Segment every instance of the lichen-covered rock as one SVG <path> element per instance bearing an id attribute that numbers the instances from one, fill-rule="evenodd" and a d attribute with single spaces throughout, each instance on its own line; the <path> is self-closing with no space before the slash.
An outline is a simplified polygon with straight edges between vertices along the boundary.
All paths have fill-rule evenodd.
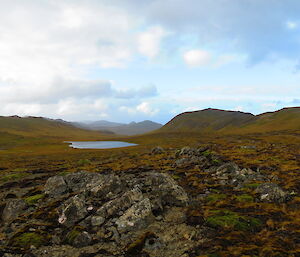
<path id="1" fill-rule="evenodd" d="M 107 218 L 116 215 L 118 212 L 126 210 L 128 208 L 136 202 L 141 200 L 143 199 L 143 195 L 139 188 L 135 188 L 131 190 L 126 192 L 121 196 L 108 202 L 107 202 L 97 210 L 97 214 L 101 216 L 102 217 Z"/>
<path id="2" fill-rule="evenodd" d="M 118 176 L 110 175 L 104 175 L 101 180 L 96 180 L 91 183 L 87 185 L 87 187 L 91 195 L 91 196 L 102 199 L 109 199 L 113 197 L 117 194 L 121 192 L 123 190 L 124 184 Z"/>
<path id="3" fill-rule="evenodd" d="M 78 233 L 77 237 L 76 235 L 72 243 L 73 246 L 78 247 L 82 247 L 90 245 L 92 241 L 92 237 L 91 236 L 88 232 L 84 231 L 79 233 Z"/>
<path id="4" fill-rule="evenodd" d="M 126 231 L 130 230 L 144 227 L 148 225 L 150 221 L 154 219 L 154 217 L 152 213 L 152 207 L 149 198 L 146 198 L 141 201 L 135 204 L 126 211 L 116 222 L 119 231 Z"/>
<path id="5" fill-rule="evenodd" d="M 85 190 L 87 185 L 93 183 L 99 183 L 103 180 L 104 176 L 97 173 L 89 172 L 85 171 L 81 171 L 79 172 L 71 173 L 66 175 L 64 178 L 65 181 L 68 187 L 71 192 L 76 192 L 80 191 Z"/>
<path id="6" fill-rule="evenodd" d="M 195 156 L 201 156 L 204 152 L 208 150 L 209 148 L 205 146 L 197 148 L 193 148 L 186 146 L 179 150 L 176 154 L 177 157 L 182 156 L 190 156 L 188 157 Z"/>
<path id="7" fill-rule="evenodd" d="M 55 196 L 63 194 L 67 192 L 68 191 L 68 187 L 63 177 L 61 176 L 53 176 L 55 177 L 50 177 L 47 181 L 44 188 L 45 193 L 51 196 Z"/>
<path id="8" fill-rule="evenodd" d="M 217 168 L 216 173 L 216 175 L 221 176 L 227 174 L 236 174 L 236 173 L 239 169 L 238 165 L 237 165 L 234 163 L 226 163 Z"/>
<path id="9" fill-rule="evenodd" d="M 85 198 L 82 196 L 77 195 L 73 197 L 64 202 L 62 206 L 59 207 L 58 212 L 59 210 L 59 215 L 58 222 L 63 225 L 68 227 L 72 226 L 78 222 L 79 221 L 85 218 L 88 213 L 85 203 Z"/>
<path id="10" fill-rule="evenodd" d="M 147 174 L 147 175 L 144 179 L 143 183 L 141 183 L 144 187 L 148 187 L 149 193 L 152 197 L 150 198 L 156 198 L 160 200 L 164 205 L 179 205 L 183 206 L 187 204 L 188 200 L 188 197 L 186 193 L 183 188 L 178 185 L 176 181 L 167 174 L 154 172 Z"/>
<path id="11" fill-rule="evenodd" d="M 2 214 L 2 220 L 6 222 L 9 221 L 13 220 L 19 216 L 26 207 L 27 206 L 25 201 L 21 199 L 13 199 L 8 202 L 5 207 Z"/>
<path id="12" fill-rule="evenodd" d="M 156 147 L 154 147 L 151 151 L 152 154 L 161 154 L 165 151 L 164 150 L 162 147 L 158 146 Z"/>
<path id="13" fill-rule="evenodd" d="M 105 221 L 105 218 L 104 218 L 101 216 L 95 216 L 91 217 L 91 224 L 93 227 L 97 226 L 101 226 Z"/>
<path id="14" fill-rule="evenodd" d="M 281 189 L 277 184 L 271 183 L 265 183 L 260 185 L 256 188 L 255 192 L 259 194 L 259 199 L 262 201 L 267 202 L 271 202 L 282 203 L 287 201 L 288 199 L 289 201 L 290 194 Z"/>

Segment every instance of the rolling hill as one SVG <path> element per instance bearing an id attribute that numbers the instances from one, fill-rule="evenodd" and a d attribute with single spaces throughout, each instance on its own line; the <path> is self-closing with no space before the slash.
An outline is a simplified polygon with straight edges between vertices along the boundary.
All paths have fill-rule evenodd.
<path id="1" fill-rule="evenodd" d="M 132 122 L 128 124 L 125 124 L 112 122 L 101 120 L 103 121 L 98 121 L 87 123 L 73 123 L 73 125 L 82 128 L 93 130 L 107 131 L 111 131 L 113 133 L 121 135 L 134 135 L 143 134 L 151 131 L 156 130 L 162 127 L 162 124 L 156 123 L 149 120 L 147 120 L 140 122 Z"/>
<path id="2" fill-rule="evenodd" d="M 105 136 L 104 134 L 96 131 L 91 131 L 77 128 L 66 122 L 59 120 L 53 120 L 40 117 L 24 117 L 14 116 L 6 117 L 0 116 L 0 145 L 14 144 L 12 142 L 17 142 L 29 140 L 51 139 L 68 140 L 84 140 L 102 138 Z"/>
<path id="3" fill-rule="evenodd" d="M 300 107 L 292 107 L 290 108 L 286 108 L 273 112 L 264 113 L 259 115 L 254 115 L 250 113 L 246 113 L 237 111 L 228 111 L 216 109 L 206 109 L 199 111 L 181 113 L 175 117 L 159 130 L 161 132 L 193 132 L 210 133 L 214 132 L 221 133 L 253 133 L 288 130 L 300 130 Z"/>

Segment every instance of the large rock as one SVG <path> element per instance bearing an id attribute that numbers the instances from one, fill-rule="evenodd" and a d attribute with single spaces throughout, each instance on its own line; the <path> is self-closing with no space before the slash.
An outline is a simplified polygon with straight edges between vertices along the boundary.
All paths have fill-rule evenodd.
<path id="1" fill-rule="evenodd" d="M 271 202 L 282 203 L 287 201 L 288 199 L 289 201 L 290 194 L 281 189 L 277 184 L 271 183 L 264 183 L 257 187 L 258 188 L 254 191 L 259 194 L 259 199 L 262 201 L 267 202 Z"/>
<path id="2" fill-rule="evenodd" d="M 203 146 L 205 147 L 193 148 L 187 146 L 185 147 L 184 147 L 178 151 L 176 155 L 178 156 L 176 157 L 181 156 L 199 156 L 203 154 L 203 152 L 204 152 L 210 148 Z"/>
<path id="3" fill-rule="evenodd" d="M 118 176 L 110 175 L 104 175 L 101 180 L 96 180 L 93 182 L 87 185 L 87 187 L 91 195 L 91 196 L 102 199 L 109 199 L 113 197 L 124 189 L 124 184 Z"/>
<path id="4" fill-rule="evenodd" d="M 234 175 L 238 173 L 239 169 L 238 165 L 237 165 L 234 163 L 226 163 L 217 168 L 216 173 L 217 176 L 221 176 L 226 174 L 227 175 Z"/>
<path id="5" fill-rule="evenodd" d="M 209 165 L 209 161 L 208 160 L 205 156 L 191 155 L 190 156 L 179 158 L 181 159 L 176 160 L 175 165 L 178 167 L 182 167 L 195 165 L 199 165 L 201 167 L 205 167 Z"/>
<path id="6" fill-rule="evenodd" d="M 139 201 L 143 199 L 143 195 L 139 188 L 135 188 L 125 193 L 121 196 L 106 203 L 99 209 L 98 208 L 97 214 L 104 218 L 108 218 L 113 216 L 117 214 L 118 212 L 123 211 L 127 209 L 133 205 L 134 203 Z"/>
<path id="7" fill-rule="evenodd" d="M 176 181 L 167 174 L 152 172 L 154 173 L 150 173 L 145 177 L 143 182 L 141 183 L 145 189 L 145 190 L 149 191 L 149 195 L 153 198 L 159 199 L 162 203 L 164 205 L 179 205 L 184 206 L 186 205 L 188 201 L 188 197 L 186 193 L 183 188 L 178 185 Z"/>
<path id="8" fill-rule="evenodd" d="M 84 232 L 79 233 L 74 239 L 72 243 L 72 245 L 79 248 L 80 247 L 82 247 L 90 245 L 92 241 L 92 237 L 91 236 L 88 232 L 84 231 Z"/>
<path id="9" fill-rule="evenodd" d="M 164 150 L 162 147 L 158 146 L 156 147 L 154 147 L 151 151 L 152 154 L 161 154 L 165 151 Z"/>
<path id="10" fill-rule="evenodd" d="M 63 225 L 69 227 L 73 226 L 75 224 L 86 217 L 88 213 L 85 203 L 85 199 L 84 196 L 81 196 L 77 195 L 73 197 L 64 202 L 63 205 L 58 208 L 59 213 L 59 217 L 58 222 Z"/>
<path id="11" fill-rule="evenodd" d="M 141 201 L 135 204 L 126 211 L 116 222 L 119 231 L 125 232 L 133 229 L 137 229 L 145 227 L 152 221 L 154 220 L 154 217 L 152 213 L 152 207 L 149 198 L 146 198 Z"/>
<path id="12" fill-rule="evenodd" d="M 103 181 L 104 177 L 105 176 L 97 173 L 96 173 L 84 171 L 80 171 L 80 172 L 71 173 L 65 176 L 64 179 L 65 180 L 68 187 L 71 192 L 76 192 L 85 190 L 87 185 L 93 183 L 100 183 Z"/>
<path id="13" fill-rule="evenodd" d="M 15 200 L 10 200 L 6 205 L 3 211 L 2 216 L 2 220 L 6 222 L 9 221 L 13 220 L 19 216 L 26 207 L 27 206 L 24 200 L 18 199 L 13 199 Z"/>
<path id="14" fill-rule="evenodd" d="M 51 196 L 55 196 L 63 194 L 67 192 L 68 191 L 68 187 L 65 181 L 63 176 L 53 176 L 55 177 L 50 177 L 47 181 L 44 188 L 45 193 Z"/>

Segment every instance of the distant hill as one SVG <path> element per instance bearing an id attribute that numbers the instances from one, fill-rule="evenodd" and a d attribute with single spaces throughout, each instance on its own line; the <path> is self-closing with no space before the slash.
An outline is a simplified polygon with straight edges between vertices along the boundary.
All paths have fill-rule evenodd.
<path id="1" fill-rule="evenodd" d="M 128 124 L 117 123 L 113 122 L 105 121 L 101 120 L 103 121 L 98 121 L 87 123 L 72 123 L 76 126 L 82 128 L 94 130 L 106 131 L 110 131 L 113 133 L 121 135 L 133 135 L 142 134 L 158 129 L 162 127 L 162 124 L 156 123 L 149 120 L 147 120 L 140 122 L 132 122 Z"/>
<path id="2" fill-rule="evenodd" d="M 194 132 L 209 133 L 213 132 L 226 133 L 253 133 L 284 130 L 300 130 L 300 107 L 294 107 L 292 108 L 285 108 L 275 112 L 270 112 L 257 115 L 236 111 L 228 111 L 216 109 L 206 109 L 199 111 L 181 113 L 175 117 L 159 130 L 162 132 Z"/>
<path id="3" fill-rule="evenodd" d="M 108 128 L 112 127 L 116 127 L 124 125 L 127 125 L 123 123 L 112 122 L 104 120 L 98 120 L 100 121 L 96 121 L 78 122 L 73 122 L 73 126 L 74 124 L 75 126 L 87 129 L 96 130 L 105 130 Z"/>
<path id="4" fill-rule="evenodd" d="M 24 117 L 14 116 L 6 117 L 0 116 L 0 136 L 2 139 L 0 142 L 4 142 L 4 139 L 11 140 L 14 138 L 18 139 L 23 138 L 53 138 L 70 140 L 73 139 L 81 139 L 79 140 L 88 139 L 92 139 L 104 137 L 103 133 L 92 131 L 82 129 L 75 127 L 71 124 L 62 120 L 54 120 L 41 117 Z"/>

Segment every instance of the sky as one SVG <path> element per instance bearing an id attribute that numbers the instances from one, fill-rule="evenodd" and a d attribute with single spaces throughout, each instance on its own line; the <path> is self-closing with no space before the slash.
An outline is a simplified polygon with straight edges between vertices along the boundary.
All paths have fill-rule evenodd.
<path id="1" fill-rule="evenodd" d="M 181 112 L 212 108 L 249 112 L 256 114 L 292 106 L 300 106 L 300 0 L 142 0 L 0 0 L 0 115 L 40 116 L 64 119 L 70 121 L 106 120 L 118 122 L 126 122 L 148 120 L 165 123 Z"/>

